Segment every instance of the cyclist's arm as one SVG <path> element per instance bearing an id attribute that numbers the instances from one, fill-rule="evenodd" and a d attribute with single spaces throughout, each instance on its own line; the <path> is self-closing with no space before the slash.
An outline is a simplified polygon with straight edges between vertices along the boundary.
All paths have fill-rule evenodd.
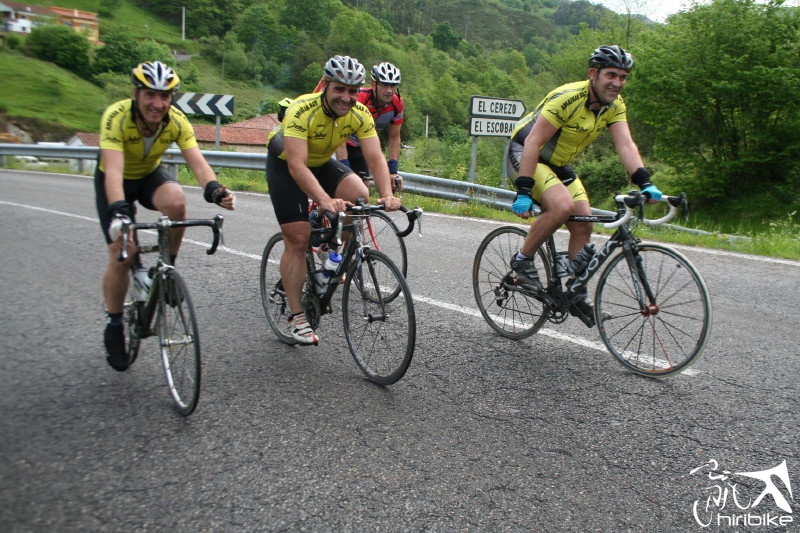
<path id="1" fill-rule="evenodd" d="M 108 205 L 125 199 L 123 184 L 124 158 L 123 152 L 111 149 L 101 149 L 101 156 L 103 164 L 104 178 L 104 183 Z"/>
<path id="2" fill-rule="evenodd" d="M 524 176 L 533 177 L 538 161 L 541 148 L 545 143 L 557 133 L 558 128 L 540 115 L 536 120 L 525 140 L 523 150 L 520 161 L 519 176 Z"/>
<path id="3" fill-rule="evenodd" d="M 389 175 L 388 166 L 384 157 L 379 140 L 377 136 L 373 136 L 367 138 L 361 139 L 361 144 L 362 152 L 373 177 L 374 182 L 380 198 L 378 203 L 383 203 L 388 211 L 399 209 L 401 201 L 392 195 L 391 180 Z"/>
<path id="4" fill-rule="evenodd" d="M 216 181 L 216 176 L 213 170 L 204 157 L 199 147 L 194 147 L 183 149 L 182 153 L 187 164 L 195 176 L 201 188 L 205 189 L 206 185 L 212 181 Z M 219 202 L 223 208 L 231 210 L 234 209 L 235 196 L 231 191 Z"/>
<path id="5" fill-rule="evenodd" d="M 304 193 L 320 206 L 320 212 L 328 211 L 335 213 L 345 210 L 347 206 L 344 200 L 332 198 L 327 194 L 308 166 L 308 145 L 307 140 L 293 137 L 285 137 L 284 146 L 287 164 L 290 175 Z"/>
<path id="6" fill-rule="evenodd" d="M 348 158 L 347 145 L 347 143 L 345 142 L 337 148 L 335 154 L 336 160 L 340 161 Z"/>
<path id="7" fill-rule="evenodd" d="M 401 150 L 401 124 L 391 125 L 390 124 L 389 129 L 387 147 L 388 159 L 399 161 Z"/>
<path id="8" fill-rule="evenodd" d="M 620 121 L 609 125 L 609 131 L 612 138 L 621 161 L 629 175 L 633 174 L 638 168 L 645 167 L 641 157 L 637 146 L 633 140 L 629 128 L 628 123 L 624 121 Z"/>

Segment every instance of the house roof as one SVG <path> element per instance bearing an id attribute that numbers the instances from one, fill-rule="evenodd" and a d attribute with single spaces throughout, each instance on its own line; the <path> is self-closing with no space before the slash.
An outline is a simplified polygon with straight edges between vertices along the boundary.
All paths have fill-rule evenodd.
<path id="1" fill-rule="evenodd" d="M 251 145 L 266 146 L 268 135 L 279 123 L 275 114 L 269 114 L 232 124 L 225 125 L 220 127 L 220 143 L 231 145 Z M 203 142 L 216 142 L 216 126 L 201 124 L 193 125 L 197 140 Z"/>
<path id="2" fill-rule="evenodd" d="M 266 146 L 268 134 L 279 125 L 276 114 L 270 114 L 231 124 L 220 126 L 220 143 L 230 145 Z M 193 124 L 196 138 L 199 142 L 216 143 L 216 126 L 203 124 Z M 78 132 L 74 135 L 85 146 L 99 146 L 99 134 L 95 133 Z"/>
<path id="3" fill-rule="evenodd" d="M 83 19 L 94 22 L 98 22 L 98 18 L 96 14 L 97 13 L 78 10 L 76 9 L 52 6 L 48 8 L 52 12 L 60 16 L 65 17 L 71 17 L 77 19 Z"/>
<path id="4" fill-rule="evenodd" d="M 99 147 L 99 139 L 100 135 L 97 133 L 76 132 L 75 136 L 82 144 L 84 146 Z"/>

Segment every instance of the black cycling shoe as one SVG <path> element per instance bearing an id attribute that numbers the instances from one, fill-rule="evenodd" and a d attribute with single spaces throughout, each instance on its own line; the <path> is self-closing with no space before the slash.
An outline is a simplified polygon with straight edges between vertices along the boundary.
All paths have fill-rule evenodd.
<path id="1" fill-rule="evenodd" d="M 590 328 L 595 326 L 594 313 L 594 307 L 587 297 L 576 301 L 572 302 L 570 306 L 570 313 L 583 321 Z M 603 311 L 601 318 L 602 322 L 611 318 L 611 316 L 607 313 Z"/>
<path id="2" fill-rule="evenodd" d="M 121 324 L 117 326 L 107 325 L 104 334 L 104 341 L 107 352 L 107 360 L 110 366 L 118 371 L 126 371 L 130 364 L 130 360 L 125 345 L 125 341 L 124 326 Z"/>
<path id="3" fill-rule="evenodd" d="M 519 281 L 523 289 L 537 293 L 543 292 L 543 288 L 539 278 L 538 272 L 534 264 L 534 258 L 522 259 L 517 259 L 515 254 L 510 263 L 512 269 L 517 275 Z"/>

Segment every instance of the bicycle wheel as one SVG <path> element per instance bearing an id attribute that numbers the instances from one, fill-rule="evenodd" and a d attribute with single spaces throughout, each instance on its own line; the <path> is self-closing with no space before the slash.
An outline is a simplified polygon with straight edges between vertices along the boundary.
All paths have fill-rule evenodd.
<path id="1" fill-rule="evenodd" d="M 487 235 L 479 246 L 474 259 L 472 280 L 475 299 L 485 321 L 502 336 L 513 339 L 521 339 L 536 333 L 546 322 L 550 312 L 549 307 L 539 300 L 526 294 L 517 288 L 515 275 L 509 266 L 513 256 L 521 247 L 527 234 L 524 230 L 511 226 L 504 226 L 494 230 Z M 547 256 L 542 246 L 535 255 L 535 264 L 544 287 L 549 286 L 550 270 L 547 266 Z"/>
<path id="2" fill-rule="evenodd" d="M 129 303 L 125 305 L 128 325 L 126 332 L 126 344 L 128 348 L 129 360 L 129 367 L 137 359 L 142 337 L 140 317 L 144 306 L 143 302 L 133 300 Z"/>
<path id="3" fill-rule="evenodd" d="M 197 324 L 193 305 L 185 284 L 177 271 L 171 269 L 164 272 L 159 281 L 163 284 L 158 305 L 157 323 L 162 362 L 169 390 L 178 410 L 182 415 L 187 416 L 193 412 L 199 399 L 201 380 L 201 350 Z"/>
<path id="4" fill-rule="evenodd" d="M 280 341 L 294 346 L 297 342 L 292 336 L 287 334 L 284 326 L 290 313 L 289 302 L 281 282 L 280 261 L 285 249 L 283 237 L 280 232 L 271 237 L 266 245 L 262 255 L 260 271 L 260 281 L 262 305 L 269 325 Z"/>
<path id="5" fill-rule="evenodd" d="M 407 277 L 407 270 L 408 266 L 407 251 L 404 240 L 398 235 L 399 231 L 396 225 L 389 215 L 381 211 L 374 211 L 364 221 L 362 225 L 362 242 L 373 249 L 384 253 L 393 261 L 400 271 L 403 277 Z"/>
<path id="6" fill-rule="evenodd" d="M 388 215 L 380 211 L 371 212 L 369 217 L 361 218 L 361 235 L 362 243 L 374 250 L 382 252 L 390 258 L 398 268 L 403 278 L 407 276 L 407 251 L 403 238 L 399 237 L 397 227 Z M 385 297 L 390 300 L 394 299 L 400 292 L 401 288 L 397 285 L 389 290 L 388 286 Z"/>
<path id="7" fill-rule="evenodd" d="M 404 376 L 411 362 L 415 348 L 416 332 L 415 312 L 409 287 L 395 264 L 384 253 L 365 249 L 362 261 L 354 260 L 348 270 L 342 293 L 342 308 L 345 336 L 350 350 L 358 366 L 371 381 L 382 385 L 393 384 Z M 386 297 L 396 288 L 400 288 L 397 296 L 390 300 Z"/>
<path id="8" fill-rule="evenodd" d="M 595 299 L 595 316 L 603 343 L 621 364 L 637 374 L 654 377 L 670 375 L 686 369 L 701 355 L 711 331 L 712 311 L 709 295 L 704 281 L 693 265 L 682 255 L 667 247 L 654 244 L 640 244 L 634 254 L 638 269 L 631 267 L 622 252 L 611 259 L 599 278 Z M 643 287 L 646 282 L 656 300 L 642 312 L 637 297 L 638 293 L 648 300 Z M 604 321 L 599 319 L 605 314 Z"/>

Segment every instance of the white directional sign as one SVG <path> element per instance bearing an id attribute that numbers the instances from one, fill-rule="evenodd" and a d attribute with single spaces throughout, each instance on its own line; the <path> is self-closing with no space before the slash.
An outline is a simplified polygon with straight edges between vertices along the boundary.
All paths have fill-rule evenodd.
<path id="1" fill-rule="evenodd" d="M 234 97 L 231 95 L 224 95 L 193 93 L 178 93 L 175 101 L 173 105 L 186 114 L 197 114 L 215 116 L 232 116 L 234 111 Z"/>
<path id="2" fill-rule="evenodd" d="M 470 117 L 470 136 L 477 136 L 509 137 L 517 122 L 517 119 L 507 119 L 484 117 Z"/>
<path id="3" fill-rule="evenodd" d="M 471 115 L 474 116 L 499 118 L 514 119 L 520 119 L 525 113 L 526 108 L 522 101 L 509 99 L 480 96 L 472 96 L 471 103 Z"/>

